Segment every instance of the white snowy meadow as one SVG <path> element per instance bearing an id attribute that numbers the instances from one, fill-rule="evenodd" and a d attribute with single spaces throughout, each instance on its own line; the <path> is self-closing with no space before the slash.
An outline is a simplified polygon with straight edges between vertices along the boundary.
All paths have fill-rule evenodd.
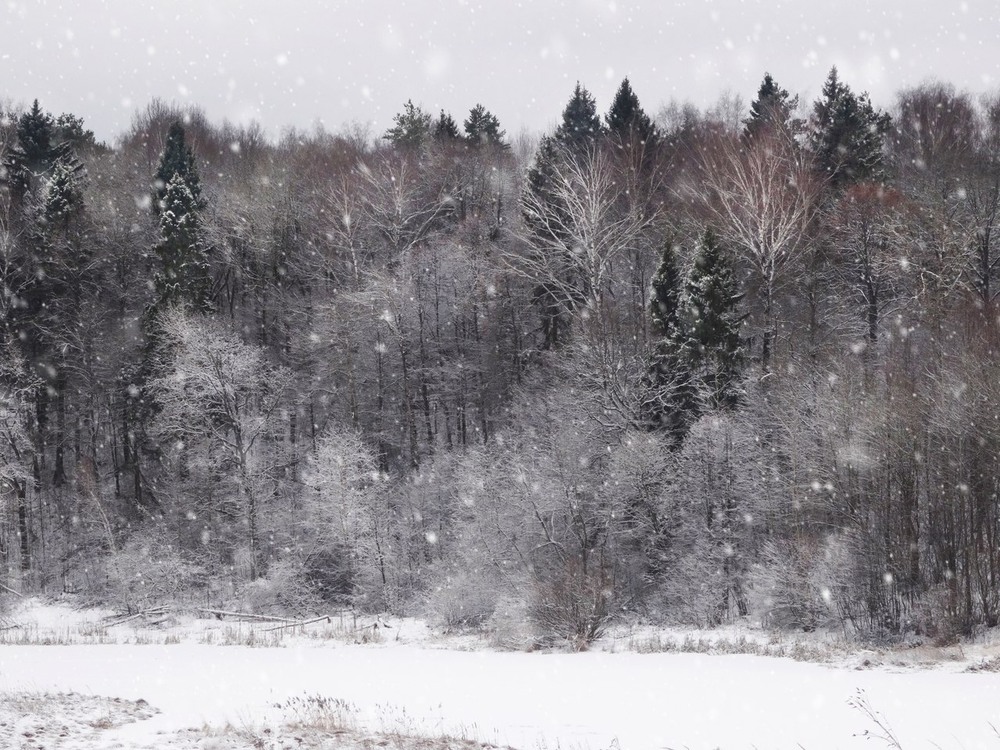
<path id="1" fill-rule="evenodd" d="M 33 645 L 4 644 L 0 653 L 0 740 L 7 747 L 35 747 L 23 733 L 39 725 L 56 728 L 72 724 L 74 714 L 93 709 L 92 701 L 69 700 L 66 694 L 105 698 L 104 724 L 95 720 L 69 737 L 49 737 L 51 748 L 280 747 L 281 738 L 333 742 L 329 747 L 350 747 L 374 736 L 402 747 L 420 737 L 466 740 L 522 749 L 783 748 L 995 748 L 1000 741 L 1000 673 L 978 668 L 1000 653 L 998 645 L 971 645 L 966 652 L 920 649 L 846 655 L 817 635 L 810 638 L 816 653 L 828 654 L 823 664 L 778 657 L 712 653 L 636 653 L 651 633 L 609 635 L 590 653 L 515 653 L 492 650 L 479 641 L 434 636 L 420 620 L 393 620 L 369 643 L 353 643 L 373 632 L 374 620 L 306 626 L 270 641 L 264 632 L 275 624 L 183 618 L 156 628 L 131 624 L 105 628 L 105 614 L 29 602 L 5 622 Z M 728 631 L 714 635 L 720 651 L 736 638 L 766 646 L 770 637 L 758 631 Z M 112 698 L 140 703 L 136 720 L 118 725 Z M 695 633 L 659 632 L 681 644 Z M 264 646 L 226 645 L 254 640 Z M 326 728 L 311 734 L 303 724 Z"/>

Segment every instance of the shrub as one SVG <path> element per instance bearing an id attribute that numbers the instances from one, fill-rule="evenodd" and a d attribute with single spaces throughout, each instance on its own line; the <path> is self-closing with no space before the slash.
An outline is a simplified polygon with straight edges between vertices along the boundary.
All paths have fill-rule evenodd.
<path id="1" fill-rule="evenodd" d="M 612 595 L 611 583 L 605 571 L 601 568 L 586 570 L 577 560 L 570 560 L 564 565 L 540 575 L 534 585 L 528 605 L 528 615 L 544 643 L 554 644 L 560 641 L 568 642 L 575 649 L 584 650 L 594 641 L 602 635 L 610 619 L 610 607 Z"/>
<path id="2" fill-rule="evenodd" d="M 175 602 L 182 594 L 204 587 L 205 577 L 203 569 L 185 558 L 178 549 L 158 539 L 155 530 L 134 535 L 121 550 L 109 554 L 105 561 L 105 585 L 103 595 L 105 599 L 130 613 L 141 611 L 157 605 Z"/>
<path id="3" fill-rule="evenodd" d="M 292 614 L 300 616 L 311 616 L 322 608 L 322 598 L 316 585 L 310 580 L 307 569 L 300 560 L 284 559 L 271 563 L 266 576 L 244 584 L 238 591 L 238 607 L 242 611 L 247 611 L 260 614 Z"/>

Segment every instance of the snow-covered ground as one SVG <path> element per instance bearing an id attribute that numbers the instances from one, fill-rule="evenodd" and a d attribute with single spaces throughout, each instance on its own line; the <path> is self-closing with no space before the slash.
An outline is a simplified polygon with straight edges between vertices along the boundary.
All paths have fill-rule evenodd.
<path id="1" fill-rule="evenodd" d="M 420 623 L 398 623 L 380 643 L 356 644 L 346 637 L 287 637 L 276 647 L 226 645 L 222 635 L 203 635 L 226 624 L 210 620 L 179 623 L 161 640 L 135 632 L 99 637 L 99 611 L 82 615 L 66 608 L 34 603 L 6 620 L 35 618 L 37 639 L 50 627 L 72 645 L 22 645 L 9 641 L 0 647 L 0 745 L 21 748 L 255 747 L 285 747 L 273 739 L 289 721 L 322 721 L 342 728 L 381 732 L 383 737 L 448 735 L 529 750 L 536 748 L 650 750 L 657 748 L 837 748 L 894 746 L 865 736 L 892 733 L 902 748 L 1000 748 L 1000 672 L 966 670 L 979 663 L 980 655 L 917 668 L 885 655 L 858 654 L 819 664 L 765 656 L 691 653 L 641 653 L 619 650 L 582 653 L 522 653 L 441 648 Z M 51 722 L 33 720 L 49 695 Z M 80 723 L 79 714 L 97 710 L 101 718 Z M 45 726 L 50 727 L 46 743 L 37 738 Z M 103 697 L 99 703 L 66 695 Z M 315 737 L 298 745 L 320 747 Z M 71 727 L 61 738 L 54 727 Z"/>

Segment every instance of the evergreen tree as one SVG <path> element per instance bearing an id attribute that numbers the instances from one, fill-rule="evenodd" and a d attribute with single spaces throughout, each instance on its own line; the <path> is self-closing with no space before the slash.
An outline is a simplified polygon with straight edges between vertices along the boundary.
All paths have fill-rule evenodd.
<path id="1" fill-rule="evenodd" d="M 595 99 L 578 81 L 573 93 L 562 114 L 562 121 L 555 133 L 555 138 L 571 152 L 577 153 L 593 144 L 602 132 L 602 126 L 597 111 Z"/>
<path id="2" fill-rule="evenodd" d="M 154 214 L 159 216 L 164 204 L 168 186 L 178 175 L 192 196 L 194 207 L 198 210 L 204 207 L 201 197 L 201 189 L 193 152 L 186 142 L 185 129 L 181 123 L 175 121 L 169 127 L 164 148 L 154 177 L 153 208 Z"/>
<path id="3" fill-rule="evenodd" d="M 792 116 L 798 105 L 798 97 L 791 97 L 788 91 L 780 87 L 774 80 L 769 73 L 765 73 L 762 83 L 758 90 L 757 97 L 750 105 L 750 115 L 744 122 L 744 136 L 749 139 L 765 132 L 778 133 L 782 132 L 792 135 L 798 134 L 803 124 Z"/>
<path id="4" fill-rule="evenodd" d="M 412 100 L 408 100 L 404 106 L 403 112 L 395 114 L 393 118 L 394 125 L 382 137 L 398 147 L 410 149 L 418 149 L 426 143 L 432 132 L 432 116 L 424 111 L 418 106 L 413 104 Z"/>
<path id="5" fill-rule="evenodd" d="M 451 115 L 442 110 L 434 128 L 434 137 L 436 141 L 444 143 L 457 141 L 461 136 L 456 123 Z"/>
<path id="6" fill-rule="evenodd" d="M 82 188 L 82 167 L 72 156 L 58 158 L 46 185 L 43 196 L 43 212 L 45 221 L 51 226 L 66 227 L 73 217 L 82 211 L 84 202 Z"/>
<path id="7" fill-rule="evenodd" d="M 102 143 L 98 143 L 92 130 L 85 128 L 83 119 L 70 113 L 63 113 L 53 121 L 53 136 L 56 143 L 70 147 L 75 152 L 80 154 L 98 151 L 107 152 L 107 147 Z"/>
<path id="8" fill-rule="evenodd" d="M 464 121 L 463 125 L 467 141 L 473 145 L 488 145 L 502 147 L 508 146 L 504 141 L 505 131 L 501 129 L 498 118 L 491 113 L 481 104 L 477 104 L 470 112 L 469 117 Z"/>
<path id="9" fill-rule="evenodd" d="M 573 94 L 562 113 L 562 121 L 552 136 L 546 136 L 541 139 L 533 164 L 528 170 L 525 192 L 530 194 L 528 203 L 537 207 L 547 204 L 548 208 L 544 213 L 552 219 L 541 225 L 528 211 L 525 216 L 528 232 L 538 237 L 540 246 L 552 248 L 565 243 L 566 237 L 555 236 L 559 227 L 567 225 L 564 220 L 566 208 L 554 189 L 553 181 L 561 160 L 576 159 L 593 147 L 602 130 L 594 98 L 577 82 Z M 545 284 L 540 284 L 535 290 L 535 301 L 540 311 L 545 348 L 552 348 L 559 345 L 561 330 L 565 327 L 566 305 L 556 292 Z"/>
<path id="10" fill-rule="evenodd" d="M 16 128 L 17 143 L 10 151 L 5 160 L 11 187 L 15 196 L 22 200 L 27 192 L 38 188 L 52 167 L 59 154 L 59 150 L 53 147 L 53 122 L 51 116 L 43 110 L 36 99 L 30 109 L 18 118 Z"/>
<path id="11" fill-rule="evenodd" d="M 809 144 L 816 158 L 818 168 L 836 188 L 867 180 L 879 181 L 884 178 L 883 146 L 891 124 L 890 115 L 875 110 L 866 92 L 856 96 L 847 85 L 840 82 L 835 66 L 831 71 L 824 85 L 821 98 L 814 103 L 812 127 L 809 138 Z"/>
<path id="12" fill-rule="evenodd" d="M 691 361 L 681 319 L 682 309 L 682 283 L 672 242 L 668 241 L 664 246 L 660 264 L 652 280 L 650 312 L 654 340 L 647 382 L 647 396 L 643 405 L 644 416 L 651 428 L 666 432 L 677 446 L 681 443 L 698 413 L 697 395 L 692 378 Z"/>
<path id="13" fill-rule="evenodd" d="M 690 359 L 691 369 L 702 401 L 711 408 L 733 408 L 740 404 L 743 394 L 741 382 L 745 361 L 745 347 L 738 331 L 744 317 L 736 310 L 743 296 L 738 291 L 731 260 L 710 229 L 704 233 L 684 295 L 684 347 Z"/>
<path id="14" fill-rule="evenodd" d="M 210 307 L 211 280 L 208 259 L 201 231 L 198 200 L 182 175 L 177 172 L 166 186 L 161 204 L 160 217 L 161 242 L 155 247 L 161 266 L 155 278 L 158 307 L 163 308 L 175 304 L 190 305 L 199 310 L 204 310 Z"/>
<path id="15" fill-rule="evenodd" d="M 677 340 L 681 327 L 679 321 L 682 294 L 680 273 L 677 267 L 675 250 L 671 241 L 665 243 L 660 263 L 651 283 L 650 314 L 653 334 L 662 339 Z"/>
<path id="16" fill-rule="evenodd" d="M 622 143 L 634 138 L 647 145 L 652 145 L 656 138 L 656 128 L 641 106 L 638 98 L 631 87 L 629 80 L 625 78 L 619 86 L 610 109 L 605 119 L 609 133 L 618 138 Z"/>

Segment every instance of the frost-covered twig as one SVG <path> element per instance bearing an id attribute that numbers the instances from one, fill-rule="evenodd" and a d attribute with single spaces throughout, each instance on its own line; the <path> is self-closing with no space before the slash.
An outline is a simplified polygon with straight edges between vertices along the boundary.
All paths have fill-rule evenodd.
<path id="1" fill-rule="evenodd" d="M 866 730 L 859 735 L 868 739 L 876 738 L 885 742 L 887 746 L 896 750 L 902 750 L 901 744 L 893 732 L 884 715 L 875 710 L 863 689 L 858 688 L 854 697 L 848 700 L 848 705 L 862 712 L 877 727 L 876 731 Z"/>

